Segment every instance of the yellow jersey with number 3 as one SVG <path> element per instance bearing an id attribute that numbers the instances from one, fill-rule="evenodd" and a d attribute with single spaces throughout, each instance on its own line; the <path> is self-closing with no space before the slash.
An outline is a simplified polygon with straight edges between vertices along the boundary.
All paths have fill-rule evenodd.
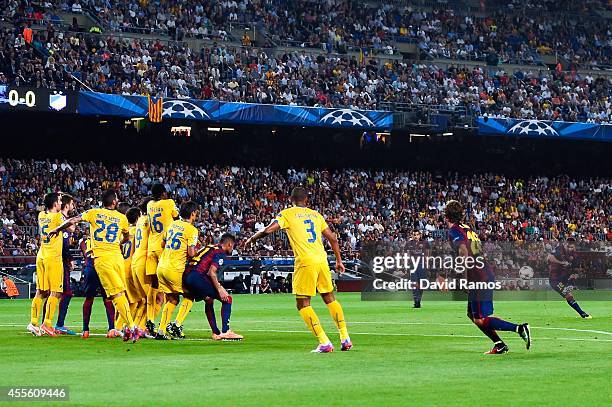
<path id="1" fill-rule="evenodd" d="M 84 212 L 81 216 L 82 220 L 90 224 L 90 240 L 93 257 L 98 257 L 111 254 L 121 254 L 121 249 L 120 245 L 123 238 L 123 232 L 129 232 L 129 225 L 126 216 L 117 211 L 104 208 L 98 209 L 91 209 Z"/>
<path id="2" fill-rule="evenodd" d="M 184 272 L 187 262 L 187 250 L 189 246 L 196 246 L 198 239 L 198 229 L 190 223 L 182 220 L 175 220 L 169 225 L 165 238 L 166 242 L 158 266 L 158 273 L 160 269 L 177 272 Z"/>
<path id="3" fill-rule="evenodd" d="M 60 233 L 52 238 L 48 236 L 49 232 L 59 226 L 63 223 L 63 216 L 61 212 L 53 213 L 45 211 L 41 211 L 38 216 L 38 223 L 40 235 L 40 248 L 38 252 L 38 257 L 42 259 L 49 258 L 61 258 L 62 254 L 63 238 L 63 234 Z"/>
<path id="4" fill-rule="evenodd" d="M 149 222 L 148 251 L 153 252 L 159 252 L 163 250 L 162 245 L 163 236 L 164 236 L 169 226 L 178 215 L 179 213 L 176 207 L 174 200 L 170 199 L 164 199 L 166 200 L 150 201 L 147 205 L 147 214 Z"/>
<path id="5" fill-rule="evenodd" d="M 324 263 L 327 262 L 327 255 L 324 248 L 322 240 L 322 231 L 328 228 L 326 221 L 320 213 L 309 208 L 296 206 L 286 209 L 280 212 L 275 219 L 279 225 L 286 233 L 295 256 L 295 268 L 307 265 Z"/>

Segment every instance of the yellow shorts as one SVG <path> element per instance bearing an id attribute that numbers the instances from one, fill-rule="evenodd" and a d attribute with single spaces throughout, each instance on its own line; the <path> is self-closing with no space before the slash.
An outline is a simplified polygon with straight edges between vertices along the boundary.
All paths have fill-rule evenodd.
<path id="1" fill-rule="evenodd" d="M 61 257 L 48 258 L 44 259 L 37 257 L 36 264 L 36 288 L 42 291 L 63 292 L 64 273 L 63 264 Z"/>
<path id="2" fill-rule="evenodd" d="M 145 280 L 146 270 L 146 256 L 139 256 L 138 258 L 134 257 L 132 259 L 131 270 L 132 280 L 135 288 L 140 298 L 145 298 L 147 293 L 149 284 L 147 284 Z"/>
<path id="3" fill-rule="evenodd" d="M 149 276 L 153 276 L 157 274 L 157 268 L 159 260 L 161 256 L 161 251 L 154 251 L 152 252 L 147 252 L 146 265 L 146 275 Z"/>
<path id="4" fill-rule="evenodd" d="M 315 296 L 317 292 L 322 293 L 326 293 L 334 291 L 334 287 L 329 266 L 327 262 L 323 263 L 301 266 L 295 269 L 292 282 L 292 294 L 299 296 L 306 296 L 311 297 Z"/>
<path id="5" fill-rule="evenodd" d="M 117 253 L 94 258 L 94 266 L 100 280 L 102 286 L 107 296 L 113 296 L 126 290 L 125 283 L 124 260 L 121 253 Z"/>
<path id="6" fill-rule="evenodd" d="M 157 273 L 159 284 L 159 290 L 164 293 L 169 294 L 183 294 L 183 287 L 182 283 L 183 271 L 177 271 L 159 268 Z"/>

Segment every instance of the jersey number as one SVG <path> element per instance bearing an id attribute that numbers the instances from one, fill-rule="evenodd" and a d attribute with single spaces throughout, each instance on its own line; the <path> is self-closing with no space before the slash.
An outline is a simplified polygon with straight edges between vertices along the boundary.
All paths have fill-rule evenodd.
<path id="1" fill-rule="evenodd" d="M 132 243 L 131 241 L 127 241 L 122 247 L 122 251 L 123 257 L 124 259 L 128 259 L 131 255 L 132 249 Z"/>
<path id="2" fill-rule="evenodd" d="M 135 240 L 135 247 L 138 248 L 139 248 L 141 243 L 142 237 L 142 232 L 140 228 L 139 227 L 136 231 Z"/>
<path id="3" fill-rule="evenodd" d="M 168 239 L 166 240 L 166 244 L 165 248 L 170 248 L 168 249 L 176 250 L 180 249 L 181 245 L 181 242 L 180 237 L 182 237 L 183 233 L 181 232 L 177 232 L 175 233 L 171 228 L 168 232 Z"/>
<path id="4" fill-rule="evenodd" d="M 94 232 L 93 236 L 95 241 L 101 242 L 105 240 L 110 243 L 112 243 L 116 241 L 118 231 L 119 227 L 117 223 L 111 223 L 107 226 L 105 222 L 101 220 L 97 220 L 95 223 L 99 226 Z M 99 235 L 106 229 L 105 239 Z"/>
<path id="5" fill-rule="evenodd" d="M 162 222 L 158 220 L 162 215 L 162 213 L 158 213 L 150 217 L 150 222 L 152 230 L 157 233 L 162 233 L 163 231 L 163 224 Z"/>
<path id="6" fill-rule="evenodd" d="M 49 243 L 50 241 L 50 239 L 48 235 L 49 233 L 48 234 L 49 225 L 45 225 L 41 227 L 41 229 L 42 239 L 43 243 Z"/>
<path id="7" fill-rule="evenodd" d="M 306 230 L 306 232 L 310 234 L 311 237 L 308 240 L 309 243 L 313 243 L 316 241 L 317 237 L 314 227 L 314 224 L 312 220 L 308 219 L 306 220 L 304 220 L 304 225 L 305 223 L 308 227 Z"/>
<path id="8" fill-rule="evenodd" d="M 467 230 L 467 236 L 470 241 L 471 249 L 472 254 L 479 254 L 481 251 L 481 244 L 479 238 L 477 234 L 471 230 Z"/>

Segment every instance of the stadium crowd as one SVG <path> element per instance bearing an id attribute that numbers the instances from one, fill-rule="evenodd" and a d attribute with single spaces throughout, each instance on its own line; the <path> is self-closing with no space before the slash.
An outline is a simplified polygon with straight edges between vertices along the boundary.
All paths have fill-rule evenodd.
<path id="1" fill-rule="evenodd" d="M 291 169 L 278 172 L 269 168 L 197 167 L 180 164 L 152 164 L 136 163 L 112 166 L 91 162 L 85 163 L 0 159 L 0 217 L 1 229 L 0 250 L 6 254 L 35 254 L 37 246 L 35 229 L 37 211 L 42 210 L 41 197 L 54 188 L 74 195 L 78 200 L 78 211 L 96 205 L 102 190 L 111 187 L 119 190 L 123 200 L 135 204 L 146 195 L 154 182 L 163 182 L 175 201 L 195 200 L 203 207 L 197 224 L 206 240 L 211 241 L 227 231 L 234 233 L 241 239 L 264 226 L 282 209 L 289 204 L 289 191 L 296 185 L 305 185 L 309 188 L 311 205 L 321 211 L 341 236 L 342 249 L 352 257 L 367 241 L 395 241 L 405 239 L 418 232 L 427 240 L 444 240 L 446 226 L 442 215 L 447 199 L 458 199 L 467 206 L 468 221 L 485 241 L 534 241 L 573 237 L 583 240 L 612 240 L 612 182 L 608 179 L 574 179 L 562 176 L 550 178 L 544 176 L 525 179 L 509 179 L 501 175 L 489 174 L 462 176 L 455 174 L 438 175 L 425 172 L 346 170 L 340 171 Z M 260 249 L 266 255 L 288 254 L 283 239 L 275 238 L 264 242 Z M 27 235 L 27 226 L 34 228 L 32 234 Z"/>
<path id="2" fill-rule="evenodd" d="M 381 102 L 396 102 L 447 106 L 451 108 L 464 107 L 473 113 L 515 118 L 602 122 L 612 122 L 611 78 L 571 72 L 531 70 L 511 73 L 496 67 L 479 67 L 451 66 L 445 69 L 432 63 L 380 62 L 372 58 L 367 62 L 335 54 L 315 55 L 304 52 L 274 55 L 273 51 L 251 47 L 234 48 L 223 45 L 202 48 L 199 53 L 177 44 L 170 45 L 157 41 L 94 37 L 88 40 L 84 34 L 64 34 L 49 30 L 34 35 L 33 46 L 44 51 L 44 57 L 27 45 L 22 35 L 12 29 L 0 29 L 0 84 L 8 83 L 20 86 L 48 87 L 54 89 L 80 89 L 79 80 L 97 91 L 122 94 L 149 94 L 180 98 L 196 98 L 259 103 L 292 104 L 326 107 L 346 106 L 362 109 L 382 108 Z"/>

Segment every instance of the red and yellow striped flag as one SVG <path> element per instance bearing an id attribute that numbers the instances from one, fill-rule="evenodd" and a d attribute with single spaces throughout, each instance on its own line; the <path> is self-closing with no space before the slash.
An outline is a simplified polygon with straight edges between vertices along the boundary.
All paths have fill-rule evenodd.
<path id="1" fill-rule="evenodd" d="M 159 98 L 155 101 L 150 97 L 152 96 L 147 96 L 148 100 L 148 109 L 149 121 L 155 123 L 159 123 L 162 121 L 163 107 L 163 98 Z"/>

